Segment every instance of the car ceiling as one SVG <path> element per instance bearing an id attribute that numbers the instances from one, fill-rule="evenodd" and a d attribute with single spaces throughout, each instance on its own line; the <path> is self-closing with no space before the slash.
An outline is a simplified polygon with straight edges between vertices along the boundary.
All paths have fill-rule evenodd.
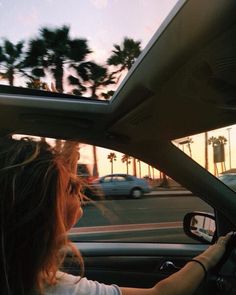
<path id="1" fill-rule="evenodd" d="M 0 86 L 1 120 L 0 124 L 1 134 L 14 133 L 32 134 L 41 136 L 76 139 L 89 143 L 112 148 L 129 142 L 166 141 L 229 125 L 235 123 L 236 103 L 236 38 L 236 25 L 235 21 L 236 7 L 236 2 L 232 0 L 225 1 L 219 0 L 191 0 L 187 1 L 179 1 L 165 21 L 156 33 L 116 92 L 111 101 L 100 101 L 67 95 L 6 86 Z"/>

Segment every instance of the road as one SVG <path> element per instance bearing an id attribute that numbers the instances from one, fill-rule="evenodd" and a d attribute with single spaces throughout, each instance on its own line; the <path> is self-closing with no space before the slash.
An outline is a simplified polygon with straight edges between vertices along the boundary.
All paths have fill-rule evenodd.
<path id="1" fill-rule="evenodd" d="M 150 194 L 138 200 L 123 198 L 100 201 L 85 206 L 83 217 L 72 231 L 74 235 L 78 235 L 83 240 L 99 240 L 140 241 L 155 241 L 158 236 L 158 241 L 182 241 L 184 234 L 182 228 L 182 221 L 185 214 L 192 211 L 201 211 L 212 212 L 212 209 L 200 199 L 191 195 L 181 196 L 165 195 L 159 196 L 155 194 Z"/>

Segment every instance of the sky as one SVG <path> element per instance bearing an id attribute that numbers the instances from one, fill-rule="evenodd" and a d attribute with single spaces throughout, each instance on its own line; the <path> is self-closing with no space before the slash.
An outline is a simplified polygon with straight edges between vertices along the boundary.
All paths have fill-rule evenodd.
<path id="1" fill-rule="evenodd" d="M 213 130 L 208 132 L 208 139 L 212 137 L 216 137 L 223 136 L 226 140 L 226 144 L 224 145 L 225 165 L 225 170 L 229 170 L 236 167 L 236 125 L 231 125 L 226 127 L 217 129 L 218 130 Z M 193 142 L 191 145 L 192 158 L 202 166 L 205 167 L 205 133 L 200 133 L 202 134 L 190 136 Z M 212 145 L 208 145 L 208 160 L 209 170 L 213 175 L 215 169 L 213 159 L 213 149 Z M 187 145 L 181 146 L 180 144 L 178 147 L 182 150 L 188 155 L 191 156 Z M 216 164 L 219 175 L 222 171 L 222 166 L 220 162 Z"/>
<path id="2" fill-rule="evenodd" d="M 38 35 L 39 28 L 44 26 L 51 27 L 60 26 L 65 24 L 70 26 L 71 37 L 88 38 L 90 48 L 94 51 L 94 56 L 97 62 L 104 63 L 112 49 L 114 43 L 120 43 L 125 36 L 127 36 L 142 41 L 142 45 L 145 46 L 167 15 L 177 0 L 66 0 L 0 0 L 0 8 L 1 12 L 0 25 L 0 37 L 5 37 L 14 42 L 21 40 L 27 40 Z"/>
<path id="3" fill-rule="evenodd" d="M 212 131 L 208 131 L 208 138 L 221 136 L 225 137 L 227 141 L 224 147 L 225 151 L 225 169 L 228 170 L 230 169 L 230 161 L 231 163 L 231 168 L 236 168 L 236 125 L 233 125 Z M 201 133 L 201 134 L 190 136 L 193 142 L 191 145 L 192 158 L 202 166 L 205 167 L 205 133 Z M 111 166 L 107 156 L 111 151 L 103 148 L 98 148 L 97 152 L 99 156 L 98 159 L 99 169 L 100 175 L 104 175 L 109 174 L 111 170 Z M 83 145 L 80 150 L 81 156 L 80 162 L 88 164 L 90 169 L 92 170 L 92 147 Z M 126 167 L 125 163 L 122 163 L 121 160 L 122 154 L 115 151 L 117 159 L 114 163 L 114 173 L 126 173 Z M 214 175 L 213 149 L 211 145 L 208 145 L 208 159 L 209 171 Z M 141 162 L 141 176 L 148 176 L 148 164 Z M 177 146 L 189 156 L 191 156 L 187 145 L 178 145 L 177 143 L 173 143 Z M 157 169 L 151 170 L 151 178 L 154 172 L 154 178 L 160 178 L 160 173 Z M 222 173 L 222 168 L 221 163 L 217 163 L 218 174 Z M 129 166 L 129 173 L 133 174 L 132 163 Z M 139 175 L 138 163 L 137 165 L 137 175 Z"/>

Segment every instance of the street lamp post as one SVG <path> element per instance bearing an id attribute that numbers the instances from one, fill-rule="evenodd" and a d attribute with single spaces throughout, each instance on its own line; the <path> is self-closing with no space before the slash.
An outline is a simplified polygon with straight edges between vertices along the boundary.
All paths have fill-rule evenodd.
<path id="1" fill-rule="evenodd" d="M 230 134 L 231 128 L 227 128 L 226 130 L 228 131 L 228 142 L 229 156 L 229 168 L 231 171 L 232 166 L 231 165 L 231 141 Z"/>
<path id="2" fill-rule="evenodd" d="M 208 158 L 208 132 L 205 132 L 205 168 L 207 171 L 209 167 Z"/>

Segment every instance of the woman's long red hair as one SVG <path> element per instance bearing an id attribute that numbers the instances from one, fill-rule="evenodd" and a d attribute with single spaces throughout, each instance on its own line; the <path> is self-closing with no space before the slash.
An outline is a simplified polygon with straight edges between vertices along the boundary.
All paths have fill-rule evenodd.
<path id="1" fill-rule="evenodd" d="M 0 246 L 0 283 L 1 293 L 5 295 L 28 295 L 34 293 L 43 294 L 45 286 L 55 284 L 56 282 L 56 273 L 63 261 L 65 254 L 64 250 L 70 247 L 75 256 L 80 262 L 83 270 L 82 259 L 79 252 L 70 244 L 67 238 L 66 218 L 67 214 L 66 209 L 66 201 L 71 192 L 70 184 L 72 180 L 73 186 L 77 186 L 76 194 L 79 195 L 79 189 L 80 183 L 73 169 L 66 163 L 65 158 L 57 151 L 44 142 L 36 142 L 26 139 L 19 140 L 2 138 L 0 140 L 0 237 L 1 241 Z"/>

